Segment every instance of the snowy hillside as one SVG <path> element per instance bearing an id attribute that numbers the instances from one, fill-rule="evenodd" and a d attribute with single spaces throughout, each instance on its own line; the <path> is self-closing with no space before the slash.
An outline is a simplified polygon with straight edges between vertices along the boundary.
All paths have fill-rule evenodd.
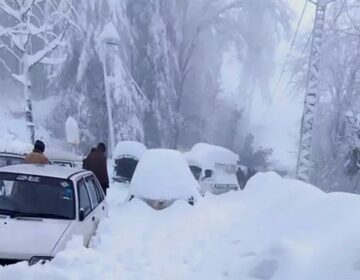
<path id="1" fill-rule="evenodd" d="M 109 218 L 102 223 L 89 249 L 83 248 L 81 240 L 75 238 L 64 252 L 60 254 L 49 264 L 30 267 L 23 263 L 0 269 L 0 279 L 24 280 L 63 279 L 194 279 L 228 279 L 317 280 L 321 279 L 342 280 L 355 280 L 360 278 L 359 230 L 360 226 L 360 197 L 341 193 L 325 194 L 314 187 L 294 180 L 285 180 L 273 173 L 255 175 L 243 192 L 233 192 L 220 196 L 207 196 L 192 208 L 184 202 L 177 202 L 171 207 L 162 211 L 155 211 L 144 203 L 136 199 L 129 203 L 122 204 L 127 193 L 120 185 L 113 185 L 109 196 L 110 209 Z"/>

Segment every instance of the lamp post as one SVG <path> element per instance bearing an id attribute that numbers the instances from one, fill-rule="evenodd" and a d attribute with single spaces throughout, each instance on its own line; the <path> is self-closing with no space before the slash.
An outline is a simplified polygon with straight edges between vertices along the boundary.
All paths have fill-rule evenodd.
<path id="1" fill-rule="evenodd" d="M 105 92 L 108 120 L 109 138 L 111 155 L 113 155 L 115 147 L 115 135 L 113 119 L 111 101 L 111 89 L 110 84 L 111 82 L 109 78 L 113 71 L 111 71 L 112 63 L 108 63 L 110 59 L 107 59 L 107 54 L 109 49 L 113 46 L 120 46 L 120 38 L 118 33 L 114 25 L 110 22 L 104 26 L 103 31 L 100 36 L 100 56 L 102 61 L 104 78 Z"/>

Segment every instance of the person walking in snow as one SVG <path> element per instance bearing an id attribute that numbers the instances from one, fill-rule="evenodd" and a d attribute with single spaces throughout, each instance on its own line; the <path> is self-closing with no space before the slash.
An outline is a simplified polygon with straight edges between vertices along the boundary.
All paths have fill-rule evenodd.
<path id="1" fill-rule="evenodd" d="M 51 164 L 47 157 L 44 155 L 45 147 L 45 143 L 39 140 L 36 140 L 33 151 L 26 156 L 24 160 L 24 163 L 29 164 Z"/>
<path id="2" fill-rule="evenodd" d="M 107 168 L 107 161 L 105 153 L 106 153 L 106 147 L 104 143 L 98 143 L 97 148 L 93 148 L 89 154 L 85 159 L 83 163 L 83 168 L 87 170 L 92 171 L 95 175 L 100 183 L 104 191 L 105 195 L 107 194 L 107 190 L 109 187 L 109 180 Z"/>

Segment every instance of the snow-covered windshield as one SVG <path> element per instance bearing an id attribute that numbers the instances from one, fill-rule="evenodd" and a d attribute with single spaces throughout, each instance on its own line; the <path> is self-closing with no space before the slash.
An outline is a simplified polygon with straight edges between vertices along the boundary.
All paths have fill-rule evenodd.
<path id="1" fill-rule="evenodd" d="M 235 165 L 225 164 L 215 163 L 215 169 L 221 170 L 225 172 L 227 174 L 236 174 L 237 168 L 237 166 Z"/>
<path id="2" fill-rule="evenodd" d="M 12 217 L 31 217 L 38 218 L 61 219 L 71 220 L 75 218 L 75 198 L 73 185 L 70 180 L 18 174 L 0 173 L 0 215 L 8 215 Z"/>

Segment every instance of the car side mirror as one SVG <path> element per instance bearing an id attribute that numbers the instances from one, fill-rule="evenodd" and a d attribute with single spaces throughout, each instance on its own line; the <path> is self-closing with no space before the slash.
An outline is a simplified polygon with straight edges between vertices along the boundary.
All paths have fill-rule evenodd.
<path id="1" fill-rule="evenodd" d="M 82 208 L 80 208 L 79 213 L 79 221 L 81 222 L 85 220 L 85 210 Z"/>
<path id="2" fill-rule="evenodd" d="M 204 171 L 205 175 L 204 177 L 207 178 L 211 178 L 213 174 L 213 171 L 209 169 L 208 169 Z"/>

